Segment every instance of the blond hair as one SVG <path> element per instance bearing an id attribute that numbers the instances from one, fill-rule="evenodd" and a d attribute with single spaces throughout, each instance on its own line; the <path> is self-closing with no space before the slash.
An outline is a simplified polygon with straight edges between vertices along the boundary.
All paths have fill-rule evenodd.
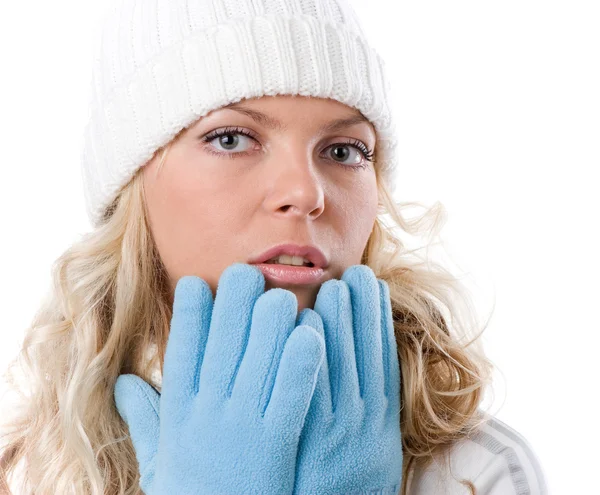
<path id="1" fill-rule="evenodd" d="M 168 278 L 148 226 L 140 168 L 108 209 L 102 224 L 66 250 L 52 265 L 52 285 L 26 333 L 20 353 L 10 364 L 4 376 L 17 398 L 9 411 L 11 418 L 4 421 L 0 447 L 0 484 L 9 494 L 8 483 L 21 465 L 22 478 L 19 493 L 55 494 L 141 494 L 137 461 L 128 430 L 115 407 L 112 389 L 119 374 L 134 373 L 150 383 L 152 371 L 157 365 L 161 372 L 171 318 Z M 454 442 L 468 435 L 484 421 L 480 408 L 486 385 L 490 384 L 493 366 L 482 351 L 478 333 L 470 298 L 460 280 L 434 261 L 419 256 L 421 248 L 408 250 L 400 236 L 426 233 L 430 240 L 426 253 L 444 222 L 444 209 L 438 202 L 414 221 L 403 217 L 403 209 L 420 203 L 395 203 L 378 174 L 379 211 L 361 261 L 389 285 L 401 372 L 401 426 L 403 449 L 402 495 L 406 494 L 409 469 L 428 467 L 436 453 L 446 455 Z M 162 167 L 172 142 L 160 150 Z M 155 357 L 147 360 L 147 349 L 155 347 Z M 15 382 L 17 364 L 22 382 Z M 461 480 L 474 492 L 471 481 Z"/>

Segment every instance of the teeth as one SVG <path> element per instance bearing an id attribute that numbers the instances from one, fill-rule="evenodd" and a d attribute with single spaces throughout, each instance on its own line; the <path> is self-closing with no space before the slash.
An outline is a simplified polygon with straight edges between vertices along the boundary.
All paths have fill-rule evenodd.
<path id="1" fill-rule="evenodd" d="M 281 255 L 266 262 L 267 263 L 274 263 L 286 265 L 302 266 L 312 264 L 307 260 L 300 256 Z"/>

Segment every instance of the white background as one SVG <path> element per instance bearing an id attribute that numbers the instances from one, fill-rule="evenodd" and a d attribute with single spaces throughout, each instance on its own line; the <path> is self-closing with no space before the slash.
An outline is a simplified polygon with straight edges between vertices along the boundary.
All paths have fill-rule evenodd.
<path id="1" fill-rule="evenodd" d="M 386 61 L 394 90 L 394 107 L 400 139 L 400 165 L 397 198 L 404 201 L 443 202 L 450 217 L 441 235 L 454 262 L 471 277 L 483 318 L 497 305 L 483 339 L 489 356 L 498 367 L 492 412 L 526 437 L 540 458 L 553 494 L 589 493 L 596 484 L 598 464 L 597 354 L 599 323 L 598 171 L 600 164 L 600 10 L 596 1 L 475 0 L 400 2 L 386 0 L 352 1 L 372 42 Z M 87 115 L 88 84 L 91 73 L 91 39 L 103 2 L 84 0 L 7 2 L 0 17 L 0 119 L 2 151 L 0 189 L 1 252 L 3 265 L 0 304 L 3 321 L 0 333 L 0 369 L 16 353 L 21 337 L 50 281 L 50 264 L 88 228 L 78 165 L 80 137 Z"/>

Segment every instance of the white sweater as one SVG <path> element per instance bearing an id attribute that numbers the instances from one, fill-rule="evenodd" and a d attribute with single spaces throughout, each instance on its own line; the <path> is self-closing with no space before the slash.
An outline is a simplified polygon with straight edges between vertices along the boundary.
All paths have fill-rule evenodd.
<path id="1" fill-rule="evenodd" d="M 452 448 L 450 458 L 453 476 L 442 469 L 439 463 L 434 463 L 425 471 L 415 470 L 409 474 L 407 495 L 470 495 L 471 491 L 457 480 L 467 479 L 473 482 L 476 488 L 476 495 L 549 495 L 544 475 L 538 460 L 526 440 L 519 434 L 498 419 L 491 418 L 469 439 L 463 439 Z M 21 495 L 14 480 L 10 487 L 12 495 Z M 19 473 L 16 478 L 20 480 Z"/>
<path id="2" fill-rule="evenodd" d="M 461 479 L 467 479 L 473 483 L 476 488 L 476 495 L 549 495 L 544 472 L 532 448 L 523 436 L 501 421 L 485 413 L 488 419 L 471 438 L 459 441 L 451 449 L 450 454 L 451 474 L 443 470 L 441 462 L 433 463 L 424 471 L 415 470 L 409 473 L 407 495 L 472 495 L 467 485 L 459 483 Z M 162 381 L 159 370 L 155 370 L 151 378 L 152 385 L 160 392 Z"/>
<path id="3" fill-rule="evenodd" d="M 544 472 L 533 450 L 525 438 L 497 418 L 490 417 L 471 438 L 463 439 L 455 444 L 450 451 L 451 474 L 447 469 L 443 469 L 441 461 L 433 463 L 424 471 L 415 470 L 409 474 L 407 495 L 468 495 L 472 493 L 468 486 L 460 483 L 460 479 L 468 479 L 476 488 L 476 495 L 548 495 L 549 493 Z"/>

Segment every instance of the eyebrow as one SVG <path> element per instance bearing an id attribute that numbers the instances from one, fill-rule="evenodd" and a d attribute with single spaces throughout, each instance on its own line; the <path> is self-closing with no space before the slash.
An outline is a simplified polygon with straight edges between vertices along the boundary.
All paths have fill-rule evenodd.
<path id="1" fill-rule="evenodd" d="M 283 131 L 287 130 L 287 126 L 278 120 L 270 116 L 259 111 L 248 108 L 243 106 L 239 103 L 234 103 L 223 107 L 224 108 L 231 109 L 246 115 L 262 126 L 272 130 Z M 319 130 L 321 132 L 327 133 L 335 132 L 360 123 L 371 123 L 362 113 L 346 118 L 337 119 L 323 125 Z"/>

